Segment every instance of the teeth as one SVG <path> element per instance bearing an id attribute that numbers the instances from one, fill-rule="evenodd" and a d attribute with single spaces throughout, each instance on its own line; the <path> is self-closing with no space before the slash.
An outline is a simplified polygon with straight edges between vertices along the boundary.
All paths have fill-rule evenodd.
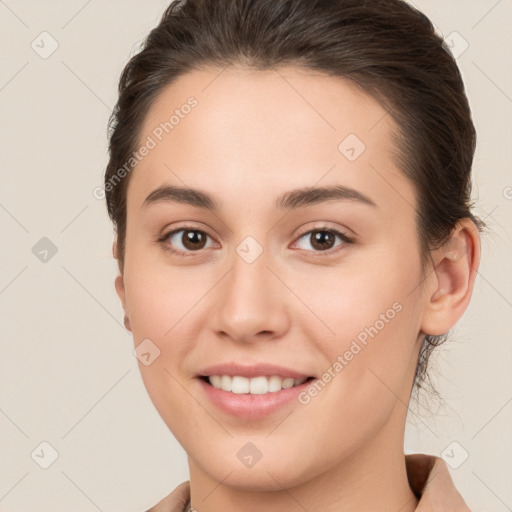
<path id="1" fill-rule="evenodd" d="M 208 377 L 210 383 L 213 387 L 238 394 L 265 394 L 269 392 L 275 392 L 293 387 L 301 384 L 307 380 L 307 378 L 296 379 L 290 378 L 284 378 L 277 376 L 266 377 L 262 376 L 251 378 L 242 377 L 242 376 L 214 375 Z"/>

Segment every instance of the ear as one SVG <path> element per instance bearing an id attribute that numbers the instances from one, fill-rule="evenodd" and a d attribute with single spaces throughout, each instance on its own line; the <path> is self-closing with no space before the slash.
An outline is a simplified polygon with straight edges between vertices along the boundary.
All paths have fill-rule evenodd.
<path id="1" fill-rule="evenodd" d="M 122 275 L 118 275 L 115 279 L 115 287 L 117 294 L 121 301 L 124 312 L 125 312 L 124 317 L 124 322 L 125 328 L 131 332 L 131 327 L 129 318 L 126 312 L 126 298 L 125 293 L 124 280 Z"/>
<path id="2" fill-rule="evenodd" d="M 125 313 L 124 318 L 124 325 L 127 330 L 131 331 L 131 328 L 129 318 L 126 313 L 126 296 L 125 292 L 124 279 L 122 273 L 124 272 L 120 266 L 120 274 L 115 279 L 115 287 L 117 294 L 121 301 L 123 309 Z M 114 258 L 118 259 L 117 238 L 113 242 L 112 250 Z M 119 265 L 119 259 L 118 262 Z"/>
<path id="3" fill-rule="evenodd" d="M 118 237 L 116 237 L 113 242 L 112 247 L 112 252 L 113 256 L 117 261 L 118 257 L 117 239 L 117 238 Z"/>
<path id="4" fill-rule="evenodd" d="M 126 313 L 126 300 L 125 293 L 124 280 L 122 275 L 118 275 L 115 279 L 115 287 L 117 294 L 121 301 L 123 309 Z"/>
<path id="5" fill-rule="evenodd" d="M 439 335 L 447 333 L 462 316 L 469 304 L 480 260 L 481 249 L 478 229 L 470 218 L 460 220 L 452 232 L 449 240 L 440 248 L 432 252 L 434 267 L 426 281 L 425 296 L 427 302 L 422 320 L 421 330 L 426 334 Z"/>

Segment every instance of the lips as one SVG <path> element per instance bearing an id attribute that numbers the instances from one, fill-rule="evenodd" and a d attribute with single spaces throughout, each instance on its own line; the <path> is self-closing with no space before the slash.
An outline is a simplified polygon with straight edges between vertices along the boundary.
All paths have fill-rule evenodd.
<path id="1" fill-rule="evenodd" d="M 299 407 L 300 403 L 298 397 L 310 384 L 310 378 L 298 385 L 274 391 L 261 389 L 251 390 L 246 394 L 247 389 L 238 389 L 238 392 L 227 391 L 221 388 L 218 388 L 208 382 L 209 378 L 205 377 L 197 377 L 197 381 L 203 397 L 221 411 L 230 417 L 252 422 L 261 420 L 285 408 Z M 268 379 L 264 376 L 253 378 L 251 380 Z M 232 377 L 224 375 L 225 379 L 231 379 Z M 239 376 L 238 379 L 245 379 L 245 377 Z M 276 371 L 274 367 L 271 371 Z M 236 375 L 233 380 L 237 378 Z"/>
<path id="2" fill-rule="evenodd" d="M 291 407 L 298 404 L 297 397 L 310 383 L 315 378 L 311 373 L 269 363 L 245 364 L 234 362 L 228 362 L 202 368 L 196 376 L 201 390 L 206 398 L 218 408 L 230 416 L 245 420 L 256 421 L 264 418 L 285 407 Z"/>

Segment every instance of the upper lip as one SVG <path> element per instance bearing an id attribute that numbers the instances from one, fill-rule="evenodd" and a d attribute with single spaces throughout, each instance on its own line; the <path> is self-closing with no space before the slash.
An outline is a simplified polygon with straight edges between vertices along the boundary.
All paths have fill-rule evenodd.
<path id="1" fill-rule="evenodd" d="M 306 378 L 311 376 L 311 374 L 306 374 L 293 369 L 266 363 L 250 364 L 233 363 L 222 363 L 206 367 L 199 372 L 199 376 L 225 375 L 232 376 L 242 376 L 248 378 L 263 376 L 280 376 L 280 377 L 297 379 Z"/>

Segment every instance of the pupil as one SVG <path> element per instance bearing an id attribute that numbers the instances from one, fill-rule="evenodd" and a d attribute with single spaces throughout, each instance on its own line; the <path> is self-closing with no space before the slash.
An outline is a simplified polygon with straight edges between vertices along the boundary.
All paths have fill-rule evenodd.
<path id="1" fill-rule="evenodd" d="M 201 242 L 204 242 L 204 240 L 201 240 L 202 236 L 198 231 L 187 231 L 184 235 L 186 239 L 186 243 L 183 244 L 186 246 L 191 244 L 193 246 L 188 248 L 197 248 L 196 245 L 201 245 Z"/>
<path id="2" fill-rule="evenodd" d="M 318 246 L 318 248 L 323 249 L 330 248 L 332 244 L 334 238 L 332 234 L 326 231 L 317 231 L 314 235 L 314 241 L 313 246 Z M 329 247 L 326 247 L 326 242 Z"/>

